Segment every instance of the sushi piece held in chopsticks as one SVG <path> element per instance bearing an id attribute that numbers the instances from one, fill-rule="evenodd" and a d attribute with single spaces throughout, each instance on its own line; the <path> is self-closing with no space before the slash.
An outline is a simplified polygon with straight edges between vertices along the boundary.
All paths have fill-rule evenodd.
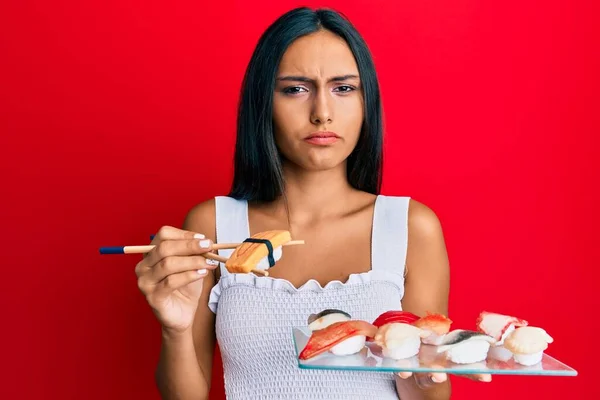
<path id="1" fill-rule="evenodd" d="M 422 336 L 422 341 L 424 344 L 439 345 L 445 334 L 449 332 L 451 323 L 454 322 L 442 314 L 436 313 L 427 313 L 427 315 L 414 322 L 413 325 L 431 333 L 423 338 Z"/>
<path id="2" fill-rule="evenodd" d="M 446 358 L 454 363 L 461 364 L 468 364 L 475 363 L 486 360 L 491 344 L 495 343 L 495 338 L 480 332 L 460 329 L 446 333 L 437 349 L 438 353 L 446 352 Z"/>
<path id="3" fill-rule="evenodd" d="M 383 313 L 378 316 L 372 324 L 379 328 L 389 323 L 403 323 L 410 324 L 418 320 L 420 317 L 410 312 L 398 310 L 391 310 Z"/>
<path id="4" fill-rule="evenodd" d="M 518 327 L 527 326 L 529 321 L 515 317 L 491 312 L 484 311 L 481 312 L 476 321 L 476 326 L 478 331 L 486 334 L 494 338 L 496 341 L 495 345 L 499 346 L 503 344 L 506 337 Z"/>
<path id="5" fill-rule="evenodd" d="M 275 265 L 275 264 L 282 256 L 282 247 L 292 243 L 290 232 L 285 230 L 272 230 L 258 233 L 248 238 L 235 249 L 225 263 L 227 270 L 231 273 L 243 273 L 256 272 L 264 275 L 268 275 L 267 270 Z M 302 244 L 304 241 L 294 241 L 294 244 Z"/>
<path id="6" fill-rule="evenodd" d="M 313 331 L 306 345 L 299 355 L 299 359 L 303 360 L 307 360 L 328 351 L 339 356 L 355 354 L 359 352 L 365 345 L 367 336 L 372 338 L 377 333 L 377 328 L 368 322 L 359 320 L 350 320 L 346 321 L 335 322 L 323 329 Z"/>
<path id="7" fill-rule="evenodd" d="M 411 324 L 395 322 L 397 323 L 389 323 L 384 325 L 379 328 L 374 338 L 374 343 L 380 346 L 384 357 L 399 360 L 412 357 L 419 353 L 422 338 L 428 336 L 431 332 L 422 329 Z"/>
<path id="8" fill-rule="evenodd" d="M 537 327 L 526 326 L 515 329 L 504 341 L 504 347 L 513 353 L 515 362 L 525 366 L 532 366 L 538 363 L 542 360 L 544 350 L 548 348 L 548 343 L 553 343 L 553 339 L 544 329 Z"/>
<path id="9" fill-rule="evenodd" d="M 323 329 L 336 322 L 347 321 L 351 319 L 351 315 L 343 311 L 335 309 L 326 309 L 316 314 L 311 314 L 308 319 L 308 328 L 312 331 Z"/>

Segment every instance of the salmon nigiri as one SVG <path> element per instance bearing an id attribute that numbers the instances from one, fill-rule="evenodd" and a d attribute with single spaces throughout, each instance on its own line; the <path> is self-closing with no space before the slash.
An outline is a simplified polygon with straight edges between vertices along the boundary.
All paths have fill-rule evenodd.
<path id="1" fill-rule="evenodd" d="M 322 329 L 313 332 L 306 345 L 299 355 L 299 359 L 306 360 L 328 351 L 336 355 L 345 355 L 354 354 L 360 351 L 364 346 L 367 338 L 373 338 L 377 332 L 377 328 L 373 325 L 365 321 L 357 320 L 344 321 L 336 322 Z"/>

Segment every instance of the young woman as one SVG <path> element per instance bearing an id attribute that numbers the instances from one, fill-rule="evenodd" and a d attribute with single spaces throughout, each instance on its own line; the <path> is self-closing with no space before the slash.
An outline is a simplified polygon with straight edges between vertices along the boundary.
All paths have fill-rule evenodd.
<path id="1" fill-rule="evenodd" d="M 262 35 L 246 72 L 239 110 L 233 186 L 229 194 L 199 204 L 190 211 L 183 228 L 163 227 L 152 242 L 157 246 L 136 267 L 139 286 L 162 325 L 162 352 L 155 379 L 164 399 L 207 399 L 209 393 L 214 346 L 217 339 L 223 356 L 226 395 L 231 399 L 448 399 L 451 387 L 445 374 L 395 374 L 298 369 L 290 328 L 305 324 L 309 315 L 330 307 L 345 310 L 355 318 L 372 321 L 384 311 L 403 309 L 422 316 L 427 311 L 447 314 L 449 283 L 448 261 L 440 222 L 430 208 L 410 198 L 380 195 L 382 159 L 382 115 L 378 83 L 372 58 L 361 36 L 348 21 L 333 11 L 298 8 L 283 15 Z M 231 273 L 202 256 L 216 242 L 240 242 L 254 233 L 274 229 L 288 229 L 294 239 L 304 239 L 305 245 L 287 247 L 268 277 Z M 476 376 L 471 379 L 489 380 L 489 376 Z M 219 251 L 227 257 L 232 251 Z"/>

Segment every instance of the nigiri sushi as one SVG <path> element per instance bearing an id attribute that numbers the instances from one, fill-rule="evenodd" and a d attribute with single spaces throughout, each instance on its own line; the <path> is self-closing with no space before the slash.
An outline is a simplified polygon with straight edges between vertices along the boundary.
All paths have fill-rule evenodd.
<path id="1" fill-rule="evenodd" d="M 359 320 L 347 320 L 333 323 L 325 328 L 319 330 L 313 331 L 306 345 L 299 355 L 299 359 L 306 360 L 314 357 L 328 351 L 336 355 L 348 355 L 357 353 L 365 346 L 366 338 L 375 336 L 377 328 L 368 322 Z"/>
<path id="2" fill-rule="evenodd" d="M 553 339 L 544 329 L 537 327 L 526 326 L 515 329 L 505 340 L 504 347 L 513 353 L 515 362 L 527 366 L 531 366 L 539 363 L 542 359 L 544 350 L 548 349 L 548 344 L 553 342 Z"/>
<path id="3" fill-rule="evenodd" d="M 291 242 L 291 235 L 289 231 L 283 230 L 272 230 L 258 233 L 244 240 L 232 253 L 225 264 L 228 271 L 232 273 L 247 273 L 253 270 L 265 271 L 274 266 L 276 262 L 280 260 L 282 256 L 282 246 Z"/>
<path id="4" fill-rule="evenodd" d="M 454 322 L 442 314 L 427 313 L 427 315 L 414 322 L 413 325 L 431 333 L 430 334 L 422 338 L 422 342 L 426 344 L 436 345 L 440 344 L 445 334 L 449 332 L 451 323 Z"/>
<path id="5" fill-rule="evenodd" d="M 476 321 L 477 330 L 490 336 L 496 340 L 496 345 L 499 346 L 503 344 L 506 337 L 517 327 L 528 326 L 528 321 L 516 317 L 490 312 L 484 311 L 481 312 Z"/>
<path id="6" fill-rule="evenodd" d="M 268 255 L 259 260 L 255 268 L 259 270 L 266 270 L 272 267 L 271 263 Z M 282 255 L 283 255 L 282 246 L 278 246 L 278 247 L 273 248 L 273 259 L 272 261 L 276 263 L 277 262 L 281 259 Z"/>
<path id="7" fill-rule="evenodd" d="M 506 362 L 512 358 L 513 357 L 513 353 L 511 352 L 502 345 L 496 346 L 497 345 L 492 345 L 488 353 L 489 357 L 499 361 Z"/>
<path id="8" fill-rule="evenodd" d="M 431 333 L 422 329 L 410 324 L 404 323 L 388 323 L 379 328 L 374 338 L 374 343 L 380 346 L 384 357 L 397 360 L 409 358 L 419 353 L 422 338 L 427 336 Z"/>
<path id="9" fill-rule="evenodd" d="M 377 317 L 373 323 L 377 328 L 379 328 L 386 324 L 395 322 L 402 323 L 410 324 L 418 320 L 420 317 L 410 312 L 398 310 L 392 310 L 383 313 Z"/>
<path id="10" fill-rule="evenodd" d="M 479 362 L 485 360 L 491 345 L 495 342 L 494 338 L 481 332 L 459 329 L 457 329 L 446 334 L 443 338 L 440 345 L 437 349 L 438 353 L 446 352 L 446 358 L 454 363 L 461 364 L 469 364 Z"/>
<path id="11" fill-rule="evenodd" d="M 343 311 L 335 309 L 326 309 L 316 314 L 311 314 L 308 319 L 308 328 L 312 331 L 323 329 L 332 324 L 332 323 L 350 320 L 351 319 L 351 315 Z"/>

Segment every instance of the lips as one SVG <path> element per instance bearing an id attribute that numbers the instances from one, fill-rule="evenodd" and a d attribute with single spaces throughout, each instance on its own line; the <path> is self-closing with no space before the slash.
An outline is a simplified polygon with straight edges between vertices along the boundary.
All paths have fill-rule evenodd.
<path id="1" fill-rule="evenodd" d="M 315 138 L 339 138 L 339 136 L 334 132 L 326 131 L 322 131 L 324 132 L 315 132 L 306 137 L 305 140 L 307 140 Z"/>
<path id="2" fill-rule="evenodd" d="M 333 144 L 339 140 L 339 136 L 333 132 L 314 132 L 305 138 L 304 141 L 312 145 L 324 146 Z"/>

